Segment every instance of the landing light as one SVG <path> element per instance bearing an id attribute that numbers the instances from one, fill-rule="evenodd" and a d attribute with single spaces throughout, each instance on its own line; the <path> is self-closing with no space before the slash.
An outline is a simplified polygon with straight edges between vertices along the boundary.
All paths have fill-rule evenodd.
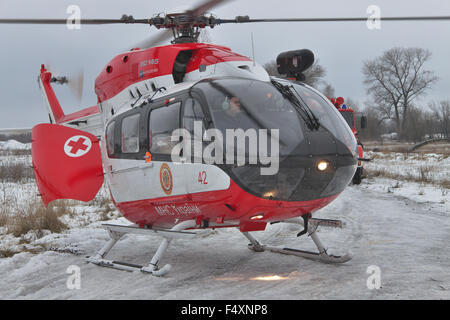
<path id="1" fill-rule="evenodd" d="M 288 279 L 288 277 L 284 277 L 276 275 L 272 275 L 270 276 L 262 276 L 251 278 L 250 280 L 268 281 L 275 281 L 284 280 Z"/>
<path id="2" fill-rule="evenodd" d="M 264 199 L 265 198 L 270 198 L 274 196 L 276 194 L 272 191 L 270 191 L 263 194 Z"/>
<path id="3" fill-rule="evenodd" d="M 260 214 L 250 217 L 250 220 L 259 220 L 263 218 L 264 216 L 263 214 Z"/>
<path id="4" fill-rule="evenodd" d="M 329 166 L 329 162 L 325 160 L 322 160 L 317 163 L 317 169 L 322 172 L 326 170 Z"/>
<path id="5" fill-rule="evenodd" d="M 267 275 L 265 276 L 260 276 L 248 278 L 243 276 L 222 277 L 220 277 L 215 278 L 215 280 L 222 281 L 244 281 L 248 280 L 259 281 L 273 281 L 288 280 L 289 278 L 290 277 L 275 275 Z"/>

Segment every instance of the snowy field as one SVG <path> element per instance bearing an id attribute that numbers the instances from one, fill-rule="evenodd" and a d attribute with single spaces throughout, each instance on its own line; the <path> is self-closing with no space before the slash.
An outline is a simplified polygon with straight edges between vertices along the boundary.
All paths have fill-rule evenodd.
<path id="1" fill-rule="evenodd" d="M 126 223 L 114 209 L 105 210 L 107 191 L 102 189 L 96 200 L 88 204 L 71 201 L 63 202 L 66 212 L 60 218 L 69 228 L 59 233 L 31 231 L 17 238 L 4 227 L 0 227 L 0 252 L 10 252 L 0 259 L 0 299 L 253 299 L 450 299 L 450 194 L 445 182 L 449 177 L 449 158 L 441 155 L 424 155 L 417 158 L 396 159 L 402 154 L 372 153 L 374 161 L 365 165 L 372 173 L 390 169 L 394 174 L 392 178 L 379 174 L 373 178 L 366 178 L 359 186 L 351 185 L 333 203 L 316 213 L 315 217 L 344 220 L 345 229 L 320 229 L 319 235 L 332 253 L 338 254 L 350 249 L 355 257 L 343 265 L 329 265 L 300 258 L 267 252 L 255 253 L 247 249 L 247 240 L 235 229 L 219 229 L 190 240 L 173 240 L 160 264 L 170 263 L 174 268 L 163 279 L 136 272 L 128 272 L 98 267 L 84 262 L 84 256 L 94 254 L 108 239 L 107 232 L 100 227 L 104 221 Z M 154 236 L 128 235 L 114 247 L 108 258 L 139 264 L 147 264 L 158 247 L 160 239 Z M 274 223 L 263 232 L 254 232 L 255 236 L 264 243 L 311 250 L 315 249 L 311 240 L 305 236 L 297 238 L 298 227 Z M 35 201 L 37 191 L 33 181 L 18 183 L 4 181 L 0 187 L 0 198 L 11 213 L 22 203 Z M 67 289 L 68 267 L 79 266 L 81 273 L 81 289 Z M 376 265 L 381 272 L 381 288 L 368 289 L 368 268 Z M 430 176 L 426 183 L 412 177 L 421 170 L 421 166 L 436 167 L 442 170 L 426 170 Z M 8 156 L 0 161 L 30 161 L 29 156 L 13 160 Z M 394 166 L 408 163 L 407 170 Z"/>

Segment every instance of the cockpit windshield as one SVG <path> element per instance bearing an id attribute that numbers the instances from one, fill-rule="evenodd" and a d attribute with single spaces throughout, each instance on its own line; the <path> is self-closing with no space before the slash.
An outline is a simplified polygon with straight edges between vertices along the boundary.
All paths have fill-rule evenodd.
<path id="1" fill-rule="evenodd" d="M 354 150 L 356 147 L 356 141 L 352 132 L 348 126 L 342 119 L 337 110 L 329 101 L 325 99 L 313 90 L 304 85 L 296 84 L 291 84 L 301 97 L 301 100 L 305 103 L 318 119 L 320 125 L 333 134 L 335 138 L 344 143 L 350 150 Z"/>
<path id="2" fill-rule="evenodd" d="M 296 111 L 290 102 L 286 99 L 269 83 L 255 80 L 239 79 L 224 79 L 198 83 L 196 87 L 202 90 L 207 100 L 213 122 L 215 128 L 221 130 L 225 138 L 226 129 L 242 129 L 246 131 L 249 129 L 267 129 L 279 129 L 279 138 L 280 154 L 289 154 L 304 138 L 302 129 Z"/>
<path id="3" fill-rule="evenodd" d="M 245 131 L 249 129 L 279 129 L 279 141 L 280 155 L 292 153 L 305 139 L 306 127 L 314 131 L 320 127 L 331 133 L 334 137 L 346 145 L 349 149 L 354 150 L 356 143 L 351 132 L 336 109 L 319 94 L 305 85 L 284 81 L 279 83 L 289 89 L 289 95 L 276 84 L 256 80 L 244 79 L 217 79 L 198 83 L 195 87 L 201 90 L 206 98 L 215 128 L 221 130 L 224 136 L 227 129 L 241 129 Z M 307 121 L 312 119 L 313 126 Z"/>

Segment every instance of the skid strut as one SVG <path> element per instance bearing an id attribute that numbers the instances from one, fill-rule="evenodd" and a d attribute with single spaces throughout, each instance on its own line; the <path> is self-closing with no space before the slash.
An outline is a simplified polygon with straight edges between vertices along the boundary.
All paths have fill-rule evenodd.
<path id="1" fill-rule="evenodd" d="M 352 254 L 349 252 L 342 256 L 329 255 L 326 249 L 320 240 L 316 232 L 318 226 L 320 225 L 330 227 L 342 227 L 342 222 L 335 220 L 309 219 L 309 220 L 309 224 L 305 223 L 308 219 L 294 218 L 281 222 L 299 224 L 305 227 L 310 235 L 318 250 L 318 252 L 313 252 L 289 248 L 285 248 L 270 246 L 262 244 L 247 232 L 242 232 L 245 237 L 250 241 L 248 248 L 256 252 L 269 251 L 282 254 L 293 255 L 325 263 L 343 263 L 352 259 Z"/>
<path id="2" fill-rule="evenodd" d="M 128 226 L 105 224 L 103 226 L 108 232 L 111 238 L 95 256 L 91 257 L 86 257 L 86 261 L 100 266 L 129 271 L 134 271 L 139 270 L 142 272 L 150 273 L 155 276 L 162 276 L 169 272 L 172 266 L 168 264 L 159 269 L 158 264 L 170 242 L 173 238 L 190 238 L 198 234 L 194 232 L 182 231 L 186 229 L 196 227 L 196 220 L 188 220 L 175 225 L 172 229 L 140 228 L 135 225 Z M 107 255 L 116 243 L 127 233 L 142 234 L 150 235 L 154 234 L 164 237 L 159 247 L 150 262 L 147 266 L 138 265 L 129 263 L 109 260 L 105 259 Z"/>

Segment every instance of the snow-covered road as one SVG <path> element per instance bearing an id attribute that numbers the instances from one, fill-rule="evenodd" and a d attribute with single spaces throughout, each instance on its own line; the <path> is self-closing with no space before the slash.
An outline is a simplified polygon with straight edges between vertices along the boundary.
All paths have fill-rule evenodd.
<path id="1" fill-rule="evenodd" d="M 282 299 L 450 299 L 450 215 L 447 204 L 422 203 L 374 188 L 365 180 L 361 186 L 349 186 L 339 198 L 314 216 L 324 218 L 341 218 L 346 224 L 345 229 L 321 229 L 319 234 L 332 253 L 343 253 L 345 247 L 352 250 L 354 259 L 342 265 L 327 265 L 292 256 L 281 255 L 268 252 L 255 253 L 247 249 L 247 240 L 235 229 L 220 229 L 204 237 L 199 237 L 192 240 L 173 240 L 161 263 L 170 263 L 173 267 L 170 273 L 163 278 L 159 278 L 137 272 L 133 273 L 98 267 L 84 262 L 83 255 L 92 254 L 102 246 L 108 238 L 106 232 L 95 224 L 83 229 L 72 229 L 60 235 L 49 235 L 39 240 L 53 245 L 56 251 L 47 251 L 39 254 L 21 253 L 9 258 L 0 259 L 0 298 L 37 299 Z M 116 245 L 109 257 L 113 259 L 141 264 L 148 262 L 159 244 L 159 237 L 130 235 Z M 315 249 L 311 240 L 304 236 L 296 238 L 298 227 L 282 224 L 275 224 L 260 232 L 253 233 L 261 242 L 310 250 Z M 69 276 L 66 271 L 70 265 L 79 265 L 81 272 L 81 289 L 68 290 L 66 283 Z M 369 276 L 366 269 L 373 264 L 381 269 L 381 288 L 369 290 L 366 283 Z M 278 280 L 266 281 L 254 278 L 278 275 Z"/>

